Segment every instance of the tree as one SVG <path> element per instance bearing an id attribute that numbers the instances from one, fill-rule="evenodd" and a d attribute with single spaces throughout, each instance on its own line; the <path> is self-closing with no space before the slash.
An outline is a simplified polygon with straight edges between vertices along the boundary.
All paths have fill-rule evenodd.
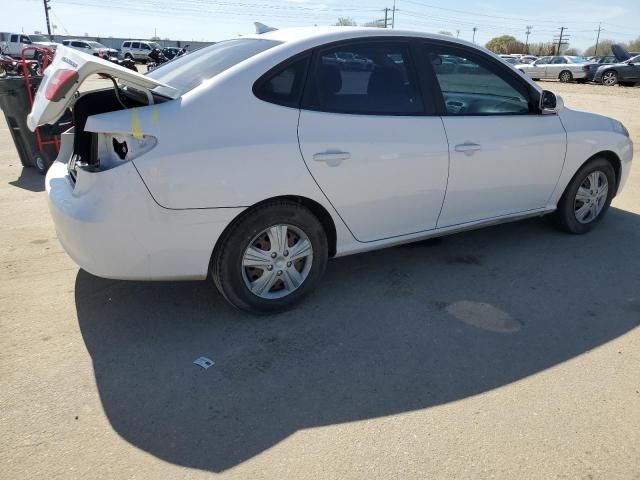
<path id="1" fill-rule="evenodd" d="M 367 22 L 362 26 L 366 27 L 383 28 L 385 28 L 384 21 L 385 20 L 375 20 L 373 21 Z"/>
<path id="2" fill-rule="evenodd" d="M 601 39 L 598 44 L 597 55 L 604 55 L 611 54 L 611 46 L 619 42 L 610 39 Z M 584 55 L 588 56 L 592 56 L 596 55 L 595 44 L 588 48 L 584 51 Z"/>
<path id="3" fill-rule="evenodd" d="M 351 18 L 341 17 L 337 20 L 336 26 L 357 26 L 357 23 Z"/>
<path id="4" fill-rule="evenodd" d="M 487 49 L 499 54 L 518 53 L 524 53 L 525 47 L 523 43 L 519 41 L 514 37 L 510 35 L 503 35 L 501 36 L 492 38 L 489 42 L 485 45 Z"/>
<path id="5" fill-rule="evenodd" d="M 628 43 L 628 50 L 631 51 L 640 51 L 640 35 L 637 39 Z"/>
<path id="6" fill-rule="evenodd" d="M 576 48 L 570 48 L 566 50 L 563 53 L 568 56 L 577 56 L 581 55 L 581 51 Z"/>
<path id="7" fill-rule="evenodd" d="M 547 56 L 555 54 L 555 45 L 551 42 L 535 42 L 529 44 L 527 53 L 534 55 L 541 56 Z"/>
<path id="8" fill-rule="evenodd" d="M 447 31 L 442 30 L 444 31 L 439 31 L 436 33 L 443 35 L 449 36 L 453 36 L 454 35 L 451 32 Z"/>

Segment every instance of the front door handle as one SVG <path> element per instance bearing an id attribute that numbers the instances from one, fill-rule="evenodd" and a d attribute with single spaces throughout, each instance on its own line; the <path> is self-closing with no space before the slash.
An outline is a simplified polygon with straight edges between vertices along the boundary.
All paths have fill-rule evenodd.
<path id="1" fill-rule="evenodd" d="M 470 142 L 466 142 L 462 144 L 459 144 L 454 147 L 456 152 L 462 152 L 466 155 L 468 156 L 481 149 L 481 145 L 474 143 Z"/>
<path id="2" fill-rule="evenodd" d="M 325 162 L 331 166 L 336 166 L 342 162 L 342 161 L 350 159 L 351 157 L 350 153 L 346 152 L 324 152 L 320 153 L 313 154 L 313 161 Z"/>

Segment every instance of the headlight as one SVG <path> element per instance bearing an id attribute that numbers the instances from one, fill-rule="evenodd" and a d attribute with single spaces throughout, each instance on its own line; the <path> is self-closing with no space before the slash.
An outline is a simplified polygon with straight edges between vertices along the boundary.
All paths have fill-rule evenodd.
<path id="1" fill-rule="evenodd" d="M 627 137 L 630 137 L 629 131 L 626 128 L 622 123 L 616 120 L 612 120 L 613 126 L 613 130 L 618 133 L 620 133 Z"/>

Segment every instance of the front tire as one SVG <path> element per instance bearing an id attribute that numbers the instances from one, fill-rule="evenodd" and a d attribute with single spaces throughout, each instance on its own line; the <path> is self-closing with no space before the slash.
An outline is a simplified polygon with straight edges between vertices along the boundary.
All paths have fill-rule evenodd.
<path id="1" fill-rule="evenodd" d="M 567 187 L 558 204 L 557 210 L 552 216 L 553 223 L 561 230 L 573 234 L 584 234 L 591 230 L 604 216 L 608 210 L 616 190 L 616 176 L 614 168 L 608 160 L 597 156 L 581 167 Z"/>
<path id="2" fill-rule="evenodd" d="M 611 70 L 604 72 L 604 73 L 602 77 L 602 84 L 606 86 L 615 86 L 618 82 L 618 75 L 616 71 Z"/>
<path id="3" fill-rule="evenodd" d="M 275 313 L 286 310 L 298 302 L 316 286 L 325 271 L 328 258 L 328 240 L 322 224 L 314 214 L 299 203 L 286 200 L 277 200 L 265 203 L 248 211 L 225 232 L 214 252 L 211 263 L 211 276 L 219 292 L 236 308 L 254 314 L 262 315 Z"/>

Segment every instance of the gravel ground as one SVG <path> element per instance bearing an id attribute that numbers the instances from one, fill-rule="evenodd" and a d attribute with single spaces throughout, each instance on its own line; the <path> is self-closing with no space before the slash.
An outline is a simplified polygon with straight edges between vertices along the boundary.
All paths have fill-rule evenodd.
<path id="1" fill-rule="evenodd" d="M 0 392 L 0 479 L 244 478 L 419 478 L 567 478 L 640 479 L 640 168 L 637 161 L 624 193 L 616 198 L 607 218 L 590 235 L 577 237 L 557 233 L 543 220 L 534 220 L 332 261 L 320 289 L 296 310 L 270 319 L 251 318 L 229 308 L 208 282 L 150 283 L 102 280 L 79 270 L 61 249 L 47 211 L 42 176 L 22 169 L 2 118 L 0 128 Z M 640 145 L 640 89 L 547 83 L 543 85 L 562 94 L 568 106 L 609 115 L 624 122 Z M 215 365 L 205 371 L 191 364 L 201 354 L 214 359 Z"/>

